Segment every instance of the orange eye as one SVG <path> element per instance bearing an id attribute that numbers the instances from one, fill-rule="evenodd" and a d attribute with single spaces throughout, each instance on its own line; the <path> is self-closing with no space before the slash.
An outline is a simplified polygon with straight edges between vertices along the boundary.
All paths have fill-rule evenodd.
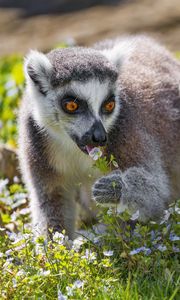
<path id="1" fill-rule="evenodd" d="M 67 111 L 72 112 L 76 111 L 78 108 L 78 104 L 72 100 L 72 101 L 67 102 L 65 103 L 65 107 Z"/>
<path id="2" fill-rule="evenodd" d="M 111 101 L 110 101 L 106 103 L 105 102 L 104 108 L 105 112 L 110 113 L 114 110 L 115 106 L 115 101 L 113 100 Z"/>

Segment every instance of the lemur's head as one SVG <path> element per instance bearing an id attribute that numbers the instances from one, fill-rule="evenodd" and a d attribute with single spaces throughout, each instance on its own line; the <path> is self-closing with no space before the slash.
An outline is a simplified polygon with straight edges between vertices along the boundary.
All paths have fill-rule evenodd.
<path id="1" fill-rule="evenodd" d="M 107 133 L 113 125 L 119 111 L 119 100 L 116 94 L 116 82 L 118 73 L 115 66 L 99 51 L 87 48 L 69 48 L 54 50 L 46 55 L 32 50 L 26 60 L 25 68 L 27 83 L 27 93 L 31 103 L 34 116 L 39 125 L 44 127 L 57 137 L 62 134 L 62 130 L 66 132 L 82 151 L 86 152 L 92 147 L 105 145 L 107 138 Z"/>

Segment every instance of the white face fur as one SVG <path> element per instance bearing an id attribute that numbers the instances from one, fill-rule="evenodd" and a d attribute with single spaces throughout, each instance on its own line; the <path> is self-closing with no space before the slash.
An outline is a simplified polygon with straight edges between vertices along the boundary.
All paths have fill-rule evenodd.
<path id="1" fill-rule="evenodd" d="M 118 115 L 120 107 L 120 101 L 116 93 L 116 87 L 107 79 L 102 82 L 94 78 L 85 82 L 77 81 L 72 81 L 69 83 L 60 87 L 52 87 L 49 79 L 53 68 L 47 57 L 43 54 L 33 50 L 28 57 L 25 64 L 25 70 L 27 82 L 27 95 L 31 103 L 31 110 L 36 121 L 40 126 L 45 128 L 51 135 L 58 139 L 65 133 L 69 135 L 78 145 L 81 144 L 86 143 L 83 138 L 89 130 L 90 131 L 95 122 L 96 123 L 100 124 L 106 133 L 111 129 Z M 75 101 L 81 98 L 84 108 L 78 113 L 68 113 L 63 108 L 62 103 L 62 99 L 71 97 L 73 94 Z M 41 84 L 46 93 L 42 93 L 29 75 L 28 70 L 29 64 L 33 68 L 33 72 L 36 72 L 36 78 Z M 110 97 L 114 100 L 115 106 L 111 113 L 103 113 L 102 109 L 104 104 Z M 88 140 L 87 143 L 91 144 Z"/>

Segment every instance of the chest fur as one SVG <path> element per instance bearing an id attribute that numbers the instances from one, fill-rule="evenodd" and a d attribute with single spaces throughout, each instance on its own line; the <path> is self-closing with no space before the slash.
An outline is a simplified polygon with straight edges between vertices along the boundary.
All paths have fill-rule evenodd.
<path id="1" fill-rule="evenodd" d="M 60 141 L 61 140 L 58 141 L 54 140 L 48 147 L 48 157 L 50 165 L 59 173 L 62 175 L 65 181 L 68 180 L 68 181 L 72 180 L 72 182 L 76 182 L 76 184 L 80 184 L 95 179 L 99 176 L 100 176 L 100 172 L 93 167 L 93 160 L 87 155 L 82 152 L 73 142 L 69 141 L 65 144 Z"/>

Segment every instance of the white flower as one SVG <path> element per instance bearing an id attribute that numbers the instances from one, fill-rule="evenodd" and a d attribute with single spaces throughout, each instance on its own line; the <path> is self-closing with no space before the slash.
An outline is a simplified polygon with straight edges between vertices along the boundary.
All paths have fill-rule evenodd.
<path id="1" fill-rule="evenodd" d="M 103 224 L 99 223 L 101 224 L 93 225 L 93 229 L 96 234 L 99 235 L 105 234 L 107 229 L 107 225 Z"/>
<path id="2" fill-rule="evenodd" d="M 30 208 L 24 208 L 20 210 L 19 213 L 21 215 L 26 215 L 30 213 Z"/>
<path id="3" fill-rule="evenodd" d="M 16 221 L 17 217 L 18 219 L 18 214 L 15 210 L 11 215 L 11 219 L 13 222 Z"/>
<path id="4" fill-rule="evenodd" d="M 1 259 L 4 255 L 1 251 L 0 253 L 0 257 Z"/>
<path id="5" fill-rule="evenodd" d="M 57 300 L 67 300 L 67 297 L 64 295 L 62 293 L 58 287 L 57 295 L 58 294 Z"/>
<path id="6" fill-rule="evenodd" d="M 17 277 L 20 277 L 26 275 L 26 272 L 23 270 L 19 270 L 16 274 Z"/>
<path id="7" fill-rule="evenodd" d="M 180 206 L 179 208 L 176 204 L 175 208 L 175 212 L 178 214 L 180 214 Z"/>
<path id="8" fill-rule="evenodd" d="M 132 255 L 139 254 L 137 253 L 143 252 L 147 255 L 149 255 L 151 253 L 151 249 L 149 248 L 147 248 L 143 246 L 144 247 L 137 248 L 129 252 L 131 253 L 128 254 Z"/>
<path id="9" fill-rule="evenodd" d="M 20 179 L 16 176 L 13 177 L 13 182 L 15 183 L 19 183 L 20 181 Z"/>
<path id="10" fill-rule="evenodd" d="M 35 252 L 36 250 L 36 255 L 44 255 L 45 251 L 43 245 L 39 245 L 41 244 L 36 243 Z"/>
<path id="11" fill-rule="evenodd" d="M 164 215 L 161 222 L 159 223 L 162 224 L 168 221 L 169 217 L 170 217 L 171 213 L 169 210 L 165 210 L 164 213 Z"/>
<path id="12" fill-rule="evenodd" d="M 47 276 L 50 275 L 50 270 L 44 271 L 46 270 L 40 269 L 39 274 L 39 275 L 43 276 Z"/>
<path id="13" fill-rule="evenodd" d="M 178 247 L 174 246 L 172 248 L 175 253 L 179 253 L 180 251 L 180 249 Z"/>
<path id="14" fill-rule="evenodd" d="M 22 192 L 19 192 L 14 195 L 15 199 L 16 200 L 20 200 L 18 201 L 23 200 L 21 203 L 23 204 L 27 202 L 26 200 L 27 194 Z"/>
<path id="15" fill-rule="evenodd" d="M 73 296 L 73 287 L 71 287 L 67 286 L 66 289 L 68 297 L 69 296 Z"/>
<path id="16" fill-rule="evenodd" d="M 167 249 L 167 247 L 165 245 L 161 244 L 160 243 L 157 247 L 158 250 L 162 252 L 166 251 Z"/>
<path id="17" fill-rule="evenodd" d="M 16 193 L 13 198 L 15 202 L 16 203 L 14 203 L 11 205 L 13 209 L 14 209 L 21 206 L 22 205 L 27 203 L 27 198 L 26 200 L 27 195 L 24 193 Z"/>
<path id="18" fill-rule="evenodd" d="M 11 233 L 11 236 L 10 234 L 9 238 L 12 242 L 12 244 L 15 244 L 21 241 L 24 241 L 24 237 L 21 233 L 15 234 L 16 233 Z"/>
<path id="19" fill-rule="evenodd" d="M 110 207 L 107 212 L 107 215 L 113 215 L 113 211 L 111 207 Z"/>
<path id="20" fill-rule="evenodd" d="M 5 228 L 1 227 L 0 228 L 0 232 L 2 232 L 6 230 Z"/>
<path id="21" fill-rule="evenodd" d="M 55 232 L 53 236 L 53 241 L 58 243 L 63 244 L 64 240 L 64 236 L 65 237 L 62 233 L 58 232 Z"/>
<path id="22" fill-rule="evenodd" d="M 17 252 L 18 251 L 25 248 L 26 246 L 25 242 L 24 244 L 21 244 L 21 245 L 14 248 Z"/>
<path id="23" fill-rule="evenodd" d="M 101 238 L 100 236 L 95 236 L 97 237 L 94 237 L 93 241 L 96 245 L 97 244 L 100 242 Z"/>
<path id="24" fill-rule="evenodd" d="M 16 288 L 17 286 L 17 282 L 15 278 L 12 278 L 13 288 Z"/>
<path id="25" fill-rule="evenodd" d="M 4 193 L 3 192 L 9 182 L 9 180 L 7 179 L 1 179 L 0 182 L 0 193 Z"/>
<path id="26" fill-rule="evenodd" d="M 104 255 L 109 257 L 112 256 L 113 256 L 114 252 L 115 251 L 108 250 L 110 251 L 103 251 L 103 253 Z"/>
<path id="27" fill-rule="evenodd" d="M 12 249 L 10 249 L 6 251 L 5 253 L 8 257 L 12 252 Z"/>
<path id="28" fill-rule="evenodd" d="M 8 81 L 7 81 L 5 85 L 5 87 L 7 90 L 11 88 L 14 88 L 16 85 L 15 81 L 12 79 Z"/>
<path id="29" fill-rule="evenodd" d="M 84 257 L 83 255 L 82 258 L 86 258 L 89 262 L 90 260 L 90 262 L 95 260 L 96 258 L 96 253 L 91 251 L 88 249 L 86 249 Z"/>
<path id="30" fill-rule="evenodd" d="M 140 214 L 138 209 L 131 217 L 130 219 L 134 221 L 134 220 L 138 219 Z"/>
<path id="31" fill-rule="evenodd" d="M 180 237 L 174 234 L 175 233 L 170 233 L 169 239 L 172 241 L 179 241 L 180 239 Z"/>
<path id="32" fill-rule="evenodd" d="M 84 282 L 80 280 L 76 280 L 72 286 L 71 287 L 67 286 L 66 288 L 68 297 L 69 296 L 73 296 L 73 291 L 76 289 L 82 288 L 84 286 Z"/>
<path id="33" fill-rule="evenodd" d="M 14 87 L 15 88 L 12 88 L 7 91 L 7 95 L 8 97 L 12 97 L 18 94 L 18 88 Z"/>
<path id="34" fill-rule="evenodd" d="M 73 285 L 73 288 L 82 288 L 84 286 L 84 282 L 80 280 L 76 280 Z"/>
<path id="35" fill-rule="evenodd" d="M 81 237 L 76 238 L 73 242 L 73 246 L 72 247 L 75 251 L 79 251 L 82 245 L 86 242 L 85 238 L 84 238 L 80 236 Z"/>
<path id="36" fill-rule="evenodd" d="M 101 148 L 95 147 L 89 152 L 89 155 L 92 159 L 96 161 L 97 160 L 102 156 L 102 151 L 99 149 Z"/>
<path id="37" fill-rule="evenodd" d="M 124 211 L 128 209 L 128 206 L 121 202 L 117 204 L 116 209 L 118 214 L 122 214 Z"/>

